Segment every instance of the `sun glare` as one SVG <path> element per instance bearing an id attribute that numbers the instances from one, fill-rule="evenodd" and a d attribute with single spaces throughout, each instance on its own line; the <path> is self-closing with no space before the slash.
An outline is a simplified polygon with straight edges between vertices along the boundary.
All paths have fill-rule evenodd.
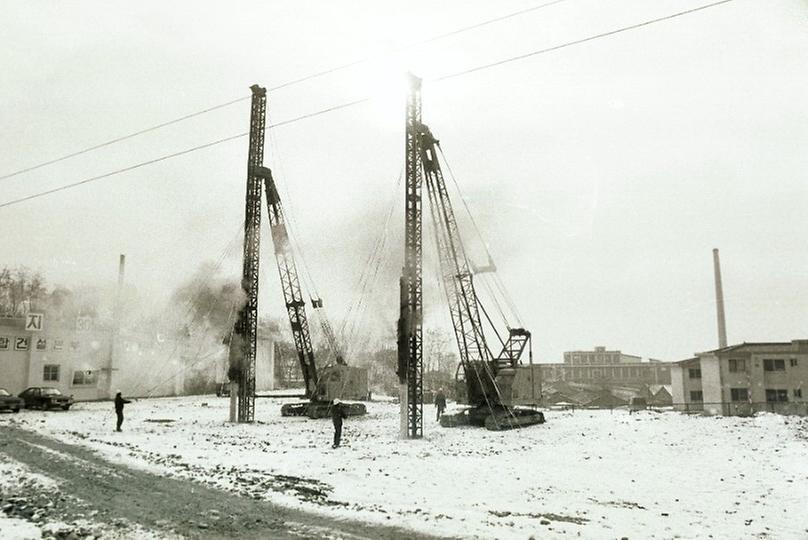
<path id="1" fill-rule="evenodd" d="M 374 119 L 382 126 L 390 126 L 398 128 L 402 125 L 408 87 L 407 66 L 397 53 L 385 53 L 370 61 L 363 71 L 365 94 L 370 97 L 369 109 Z"/>

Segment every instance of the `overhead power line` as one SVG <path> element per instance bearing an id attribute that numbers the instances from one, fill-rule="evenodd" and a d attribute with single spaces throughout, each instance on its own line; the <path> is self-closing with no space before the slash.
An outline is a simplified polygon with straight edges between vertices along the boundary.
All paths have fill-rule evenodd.
<path id="1" fill-rule="evenodd" d="M 431 82 L 438 82 L 533 57 L 629 31 L 694 13 L 710 8 L 730 3 L 735 0 L 722 0 L 712 3 L 628 26 L 550 47 L 510 57 L 494 62 L 474 67 L 450 74 L 430 79 Z M 142 167 L 247 136 L 249 132 L 245 132 L 147 161 L 100 175 L 10 201 L 0 203 L 0 208 L 6 207 L 106 178 Z M 306 119 L 322 115 L 347 108 L 370 101 L 372 97 L 366 97 L 343 103 L 286 120 L 267 126 L 267 129 L 291 124 Z"/>
<path id="2" fill-rule="evenodd" d="M 100 149 L 186 120 L 248 100 L 252 97 L 248 95 L 210 107 L 125 135 L 31 166 L 0 176 L 0 180 L 6 179 L 39 169 L 74 157 Z M 568 0 L 554 0 L 468 26 L 404 45 L 401 49 L 407 49 L 441 40 L 489 25 L 519 16 L 567 1 Z M 266 91 L 272 92 L 318 78 L 368 62 L 373 57 L 366 57 L 345 63 L 270 87 Z"/>
<path id="3" fill-rule="evenodd" d="M 236 135 L 224 138 L 157 158 L 103 174 L 85 179 L 31 195 L 0 204 L 0 208 L 10 206 L 30 200 L 76 187 L 93 182 L 116 175 L 176 157 L 226 142 L 244 137 L 249 133 L 243 133 Z"/>
<path id="4" fill-rule="evenodd" d="M 611 36 L 672 19 L 704 10 L 734 1 L 735 0 L 721 0 L 716 2 L 639 23 L 614 30 L 594 35 L 577 40 L 566 42 L 558 45 L 537 50 L 503 59 L 432 79 L 433 82 L 445 80 L 480 71 L 543 54 L 592 41 L 598 39 Z"/>
<path id="5" fill-rule="evenodd" d="M 1 176 L 0 180 L 2 180 L 28 172 L 78 156 L 147 133 L 214 111 L 251 98 L 248 96 L 233 100 L 205 109 L 147 128 L 77 151 L 54 159 Z"/>
<path id="6" fill-rule="evenodd" d="M 250 132 L 245 132 L 226 137 L 160 157 L 106 173 L 88 178 L 41 192 L 6 202 L 0 204 L 0 208 L 2 208 L 83 185 L 166 160 L 248 136 Z M 369 101 L 369 97 L 351 101 L 286 120 L 268 125 L 266 129 L 282 126 L 360 104 Z"/>

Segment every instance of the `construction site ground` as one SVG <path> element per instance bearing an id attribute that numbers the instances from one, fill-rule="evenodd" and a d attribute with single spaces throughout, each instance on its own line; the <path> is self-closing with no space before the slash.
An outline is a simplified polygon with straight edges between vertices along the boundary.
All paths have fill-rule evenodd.
<path id="1" fill-rule="evenodd" d="M 13 425 L 6 425 L 0 433 L 0 470 L 3 474 L 1 507 L 5 519 L 0 518 L 0 530 L 3 538 L 37 538 L 41 537 L 70 538 L 279 538 L 348 539 L 403 538 L 413 536 L 410 531 L 317 515 L 272 504 L 260 497 L 249 496 L 208 486 L 201 482 L 174 475 L 161 475 L 109 461 L 84 447 L 59 441 Z"/>
<path id="2" fill-rule="evenodd" d="M 749 537 L 806 538 L 808 529 L 804 503 L 808 498 L 808 419 L 764 414 L 751 418 L 689 416 L 674 412 L 582 411 L 546 411 L 547 423 L 518 431 L 496 432 L 470 427 L 447 429 L 437 427 L 431 406 L 425 407 L 425 438 L 406 442 L 398 439 L 398 405 L 384 401 L 368 403 L 368 415 L 346 419 L 343 447 L 331 449 L 331 421 L 280 417 L 280 405 L 291 400 L 258 399 L 255 424 L 228 424 L 228 400 L 209 396 L 138 400 L 127 406 L 123 433 L 114 432 L 115 416 L 110 402 L 78 403 L 69 411 L 29 411 L 0 415 L 0 486 L 3 498 L 0 531 L 57 536 L 53 528 L 68 524 L 75 533 L 148 536 L 259 537 L 410 538 L 418 534 L 449 537 L 510 538 L 636 538 Z M 18 495 L 23 482 L 30 484 L 24 492 L 45 495 Z"/>

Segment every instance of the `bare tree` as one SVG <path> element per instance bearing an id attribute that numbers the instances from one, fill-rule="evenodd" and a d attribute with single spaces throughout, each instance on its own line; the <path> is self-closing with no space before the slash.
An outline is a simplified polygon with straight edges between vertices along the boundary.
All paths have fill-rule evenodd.
<path id="1" fill-rule="evenodd" d="M 35 272 L 24 266 L 13 268 L 4 267 L 0 272 L 0 312 L 7 315 L 14 316 L 22 315 L 28 311 L 44 309 L 48 294 L 44 279 L 39 272 Z"/>

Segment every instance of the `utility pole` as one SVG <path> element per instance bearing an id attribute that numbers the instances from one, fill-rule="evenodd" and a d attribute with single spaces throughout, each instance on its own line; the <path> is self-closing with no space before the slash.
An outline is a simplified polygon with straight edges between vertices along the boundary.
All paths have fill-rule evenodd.
<path id="1" fill-rule="evenodd" d="M 118 279 L 113 314 L 113 328 L 110 343 L 110 353 L 108 369 L 108 397 L 113 399 L 113 373 L 118 369 L 116 366 L 118 355 L 118 346 L 121 323 L 123 304 L 123 290 L 125 274 L 125 254 L 119 254 L 119 261 Z"/>
<path id="2" fill-rule="evenodd" d="M 400 384 L 401 436 L 407 438 L 421 438 L 423 434 L 423 353 L 422 330 L 422 196 L 423 176 L 419 138 L 421 129 L 421 79 L 410 74 L 406 113 L 405 152 L 405 172 L 406 176 L 405 195 L 405 253 L 400 288 L 401 303 L 398 330 L 398 373 Z"/>
<path id="3" fill-rule="evenodd" d="M 237 422 L 242 423 L 254 422 L 256 343 L 257 335 L 260 237 L 262 190 L 263 178 L 258 174 L 263 166 L 265 121 L 266 115 L 266 89 L 254 84 L 251 88 L 252 92 L 244 229 L 242 288 L 245 294 L 246 300 L 239 312 L 230 344 L 229 367 L 230 380 L 236 383 L 230 394 L 237 393 Z"/>
<path id="4" fill-rule="evenodd" d="M 713 251 L 715 286 L 717 317 L 719 341 L 719 348 L 727 347 L 726 322 L 725 318 L 723 290 L 719 256 L 719 251 L 716 247 Z"/>

